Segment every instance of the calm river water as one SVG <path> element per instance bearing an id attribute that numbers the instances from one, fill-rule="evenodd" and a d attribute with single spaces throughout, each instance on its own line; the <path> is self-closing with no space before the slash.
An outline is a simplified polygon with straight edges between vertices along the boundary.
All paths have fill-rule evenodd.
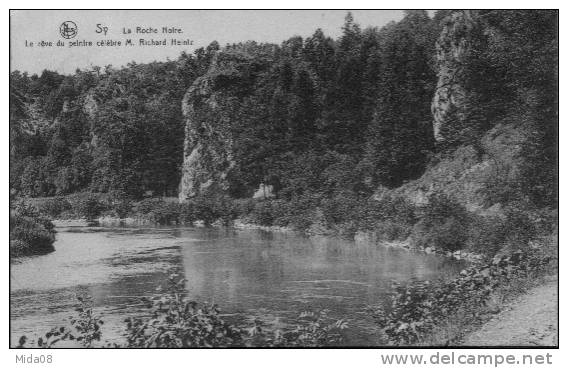
<path id="1" fill-rule="evenodd" d="M 287 233 L 270 233 L 259 231 L 210 228 L 108 228 L 64 227 L 58 229 L 55 252 L 47 255 L 24 258 L 11 264 L 11 343 L 15 344 L 20 335 L 34 336 L 45 334 L 51 327 L 63 325 L 74 312 L 78 295 L 88 294 L 92 296 L 96 311 L 105 321 L 103 335 L 106 340 L 120 341 L 126 316 L 143 313 L 140 297 L 155 295 L 158 285 L 164 285 L 168 275 L 176 269 L 187 279 L 187 291 L 193 300 L 217 303 L 228 319 L 243 316 L 255 316 L 270 324 L 281 325 L 292 322 L 302 311 L 328 309 L 331 317 L 347 319 L 349 327 L 346 333 L 345 345 L 379 345 L 372 320 L 364 311 L 366 305 L 379 303 L 388 296 L 392 280 L 403 282 L 412 278 L 429 279 L 454 275 L 463 267 L 462 263 L 435 256 L 409 252 L 405 250 L 379 246 L 365 242 L 357 242 L 331 238 L 307 238 Z"/>

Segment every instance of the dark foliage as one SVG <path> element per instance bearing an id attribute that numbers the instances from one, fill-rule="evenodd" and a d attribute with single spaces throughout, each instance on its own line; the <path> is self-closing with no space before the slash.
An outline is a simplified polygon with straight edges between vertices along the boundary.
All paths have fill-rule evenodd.
<path id="1" fill-rule="evenodd" d="M 363 201 L 380 185 L 393 188 L 422 175 L 434 150 L 430 107 L 436 84 L 435 43 L 446 20 L 454 11 L 440 11 L 431 19 L 425 11 L 407 11 L 402 20 L 380 28 L 362 29 L 348 13 L 340 37 L 335 41 L 318 30 L 309 38 L 294 37 L 278 45 L 249 42 L 220 47 L 216 42 L 172 61 L 143 64 L 132 63 L 120 69 L 110 67 L 79 70 L 69 77 L 45 70 L 40 76 L 17 72 L 10 74 L 10 186 L 17 194 L 31 197 L 61 195 L 83 191 L 121 193 L 129 199 L 139 199 L 145 195 L 176 196 L 180 177 L 185 123 L 181 110 L 183 96 L 196 79 L 207 74 L 217 98 L 217 110 L 196 109 L 196 121 L 207 121 L 215 133 L 191 126 L 199 140 L 214 151 L 231 141 L 233 167 L 226 173 L 230 188 L 225 193 L 234 197 L 247 197 L 261 184 L 272 185 L 277 197 L 302 206 L 296 211 L 284 205 L 269 210 L 270 204 L 257 205 L 262 224 L 295 222 L 305 228 L 311 213 L 301 207 L 327 197 L 323 204 L 325 221 L 344 223 L 341 206 Z M 490 11 L 477 11 L 475 25 L 466 36 L 469 54 L 459 66 L 467 100 L 454 121 L 444 126 L 446 142 L 437 149 L 452 149 L 461 144 L 472 144 L 478 148 L 481 135 L 494 125 L 522 119 L 533 127 L 534 135 L 523 148 L 522 182 L 514 188 L 515 196 L 526 196 L 537 206 L 555 206 L 557 194 L 557 13 L 553 11 Z M 207 222 L 213 222 L 219 211 L 231 213 L 227 208 L 206 209 L 201 198 L 184 212 L 188 220 L 196 210 Z M 171 222 L 169 213 L 178 211 L 166 206 L 156 215 L 159 222 Z M 202 159 L 209 171 L 224 171 L 226 167 L 206 162 L 214 160 L 209 155 Z M 131 206 L 125 201 L 115 215 L 124 217 Z M 445 224 L 448 232 L 460 226 L 459 222 Z M 502 197 L 512 194 L 504 188 L 493 194 Z M 234 216 L 223 216 L 225 223 Z"/>
<path id="2" fill-rule="evenodd" d="M 50 220 L 42 215 L 33 207 L 23 202 L 18 202 L 10 210 L 10 256 L 13 257 L 27 255 L 48 253 L 54 250 L 53 245 L 55 238 L 55 232 L 54 227 Z"/>
<path id="3" fill-rule="evenodd" d="M 471 215 L 468 212 L 458 201 L 442 193 L 435 193 L 429 196 L 427 204 L 420 208 L 419 219 L 414 228 L 412 237 L 412 241 L 414 245 L 420 248 L 432 247 L 450 251 L 454 251 L 463 248 L 467 239 Z"/>
<path id="4" fill-rule="evenodd" d="M 105 208 L 104 204 L 102 203 L 96 195 L 91 194 L 86 197 L 79 198 L 72 204 L 74 212 L 80 217 L 84 218 L 88 221 L 95 220 L 102 212 Z"/>
<path id="5" fill-rule="evenodd" d="M 393 285 L 394 292 L 389 304 L 371 309 L 372 313 L 390 343 L 396 345 L 407 345 L 417 343 L 436 328 L 444 323 L 452 315 L 459 315 L 462 320 L 475 320 L 487 305 L 490 297 L 497 289 L 506 287 L 517 279 L 524 279 L 541 275 L 546 269 L 551 260 L 549 256 L 541 255 L 537 251 L 527 252 L 518 251 L 508 256 L 497 256 L 488 263 L 471 266 L 461 272 L 459 277 L 446 281 L 416 281 L 403 285 Z"/>
<path id="6" fill-rule="evenodd" d="M 11 113 L 11 187 L 20 194 L 35 197 L 74 193 L 79 191 L 108 192 L 119 191 L 130 197 L 141 197 L 145 194 L 172 196 L 176 194 L 179 181 L 185 123 L 181 112 L 182 98 L 195 79 L 206 73 L 215 53 L 217 64 L 236 62 L 234 72 L 212 75 L 213 90 L 222 95 L 220 112 L 212 115 L 205 110 L 198 120 L 209 121 L 221 135 L 231 134 L 235 150 L 233 160 L 238 163 L 229 176 L 232 196 L 244 196 L 261 183 L 270 184 L 287 199 L 310 192 L 332 192 L 349 188 L 356 196 L 372 189 L 365 180 L 370 174 L 378 182 L 393 185 L 420 174 L 426 162 L 426 152 L 432 147 L 428 112 L 435 75 L 431 62 L 434 46 L 433 22 L 425 12 L 409 12 L 400 23 L 379 31 L 371 28 L 362 31 L 349 13 L 346 17 L 341 36 L 336 42 L 318 30 L 306 40 L 296 37 L 277 45 L 249 43 L 228 46 L 221 51 L 217 42 L 191 55 L 183 54 L 175 61 L 145 64 L 132 63 L 120 70 L 111 67 L 80 70 L 69 77 L 45 70 L 39 77 L 15 72 L 10 75 L 10 87 L 13 106 Z M 196 132 L 205 143 L 212 144 L 214 138 L 206 132 Z M 386 157 L 386 151 L 377 152 L 377 143 L 395 156 Z M 358 164 L 364 156 L 369 164 L 363 168 Z M 394 111 L 408 111 L 403 117 Z M 228 126 L 220 126 L 218 122 L 230 122 Z M 377 129 L 388 130 L 387 134 L 379 133 Z"/>

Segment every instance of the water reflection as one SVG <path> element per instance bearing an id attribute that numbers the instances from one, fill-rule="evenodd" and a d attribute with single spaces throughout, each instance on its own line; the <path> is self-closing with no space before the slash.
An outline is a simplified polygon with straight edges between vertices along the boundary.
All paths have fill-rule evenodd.
<path id="1" fill-rule="evenodd" d="M 52 326 L 63 323 L 73 310 L 76 295 L 86 293 L 92 296 L 97 310 L 105 319 L 105 334 L 112 339 L 119 339 L 125 316 L 143 312 L 139 297 L 156 294 L 155 288 L 164 283 L 169 273 L 176 269 L 186 277 L 188 294 L 197 301 L 218 303 L 224 312 L 236 319 L 240 315 L 255 317 L 277 325 L 293 322 L 299 313 L 305 310 L 328 309 L 332 317 L 347 318 L 351 327 L 347 345 L 378 345 L 372 321 L 363 311 L 366 305 L 379 302 L 388 294 L 392 280 L 401 282 L 411 278 L 428 279 L 446 276 L 458 272 L 462 265 L 436 256 L 412 253 L 403 250 L 378 246 L 368 243 L 326 238 L 305 238 L 291 234 L 199 228 L 60 228 L 57 236 L 56 251 L 47 255 L 24 259 L 11 265 L 11 336 L 44 333 Z"/>

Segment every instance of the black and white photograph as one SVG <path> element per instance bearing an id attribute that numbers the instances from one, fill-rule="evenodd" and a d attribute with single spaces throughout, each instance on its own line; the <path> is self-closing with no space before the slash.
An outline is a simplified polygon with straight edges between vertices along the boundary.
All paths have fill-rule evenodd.
<path id="1" fill-rule="evenodd" d="M 552 364 L 530 348 L 559 348 L 559 9 L 218 10 L 10 10 L 9 17 L 9 260 L 9 348 L 17 363 L 50 363 L 19 349 L 317 348 L 321 349 L 401 348 L 516 348 L 512 360 L 495 358 L 491 366 Z M 377 367 L 407 364 L 394 355 L 376 355 Z"/>

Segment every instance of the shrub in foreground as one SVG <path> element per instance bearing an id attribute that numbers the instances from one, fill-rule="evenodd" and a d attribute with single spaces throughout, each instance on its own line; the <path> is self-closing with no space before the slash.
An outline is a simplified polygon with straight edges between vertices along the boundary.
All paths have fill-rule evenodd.
<path id="1" fill-rule="evenodd" d="M 248 326 L 237 326 L 226 321 L 222 318 L 216 305 L 207 305 L 188 300 L 185 296 L 184 280 L 175 274 L 170 276 L 167 289 L 164 295 L 152 298 L 144 299 L 149 317 L 134 317 L 126 319 L 125 344 L 101 343 L 106 347 L 147 348 L 221 347 L 288 346 L 310 347 L 339 344 L 342 340 L 341 331 L 348 326 L 343 320 L 330 321 L 325 311 L 315 312 L 304 312 L 299 316 L 297 325 L 281 330 L 266 328 L 259 320 Z M 101 328 L 103 321 L 94 314 L 88 298 L 80 298 L 81 305 L 76 309 L 80 314 L 71 320 L 71 326 L 54 328 L 35 341 L 31 341 L 25 336 L 20 337 L 17 348 L 34 347 L 50 348 L 63 341 L 75 342 L 85 347 L 92 347 L 102 339 Z"/>
<path id="2" fill-rule="evenodd" d="M 493 292 L 499 288 L 504 288 L 511 284 L 513 280 L 533 278 L 543 274 L 552 258 L 535 250 L 529 252 L 518 251 L 510 255 L 497 256 L 489 263 L 471 266 L 461 272 L 457 278 L 446 281 L 414 281 L 404 285 L 394 284 L 394 292 L 389 303 L 371 309 L 372 314 L 380 328 L 391 344 L 398 345 L 416 344 L 436 328 L 444 323 L 450 316 L 459 314 L 465 324 L 468 320 L 475 320 L 486 306 Z"/>

